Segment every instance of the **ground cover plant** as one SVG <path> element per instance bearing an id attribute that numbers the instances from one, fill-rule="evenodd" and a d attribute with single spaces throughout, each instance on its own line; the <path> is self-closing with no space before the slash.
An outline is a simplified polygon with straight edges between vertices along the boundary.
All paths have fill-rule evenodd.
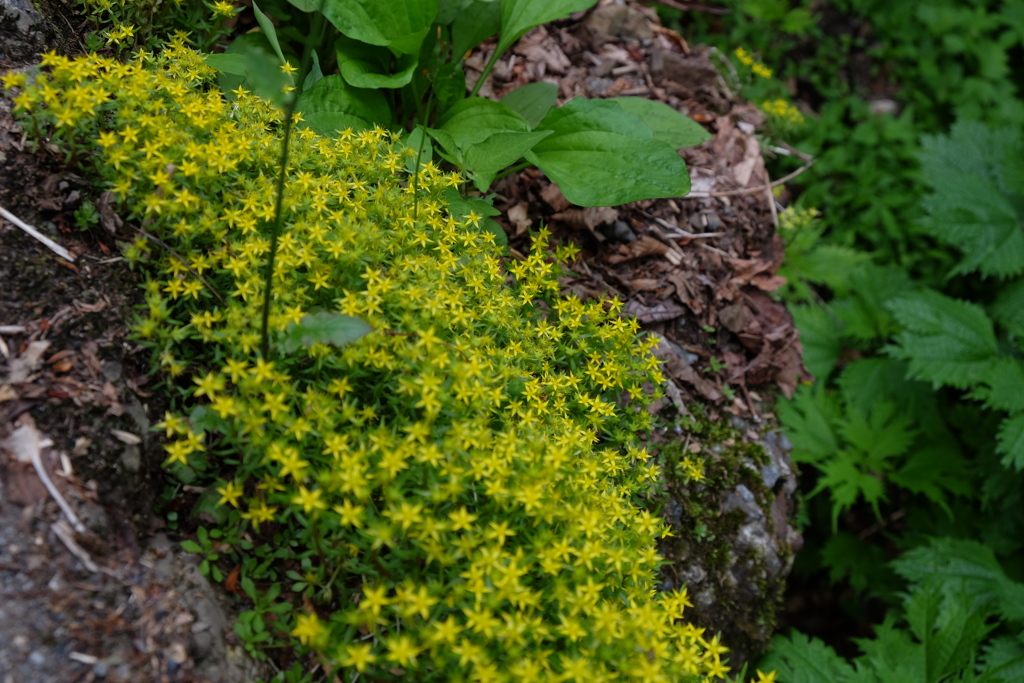
<path id="1" fill-rule="evenodd" d="M 798 558 L 797 571 L 824 572 L 836 592 L 852 589 L 846 609 L 858 618 L 867 599 L 887 608 L 885 620 L 852 647 L 833 635 L 829 644 L 860 654 L 847 663 L 821 641 L 797 633 L 781 638 L 764 665 L 777 668 L 781 680 L 1018 680 L 1023 651 L 1014 599 L 1021 579 L 1021 382 L 1020 277 L 1024 270 L 1021 157 L 1023 138 L 1020 80 L 1008 67 L 1021 51 L 1020 13 L 1012 3 L 934 1 L 916 5 L 846 2 L 812 15 L 812 23 L 785 24 L 791 12 L 799 19 L 811 4 L 737 2 L 735 20 L 718 19 L 712 40 L 755 47 L 747 58 L 763 60 L 794 88 L 760 79 L 747 84 L 773 96 L 799 97 L 809 108 L 802 131 L 791 131 L 785 140 L 815 158 L 815 165 L 797 181 L 804 184 L 797 206 L 780 217 L 787 236 L 786 297 L 803 305 L 794 311 L 816 386 L 801 388 L 792 402 L 780 404 L 780 416 L 796 446 L 794 455 L 818 474 L 808 488 L 806 537 L 817 551 Z M 781 27 L 774 35 L 750 29 L 768 18 Z"/>
<path id="2" fill-rule="evenodd" d="M 557 296 L 558 259 L 572 259 L 571 246 L 547 255 L 545 230 L 537 233 L 532 254 L 502 270 L 493 238 L 469 203 L 447 192 L 461 185 L 461 177 L 415 157 L 420 153 L 384 129 L 344 130 L 335 138 L 300 129 L 282 166 L 279 135 L 288 127 L 288 115 L 239 85 L 231 102 L 212 86 L 215 72 L 178 37 L 157 55 L 143 50 L 126 64 L 95 56 L 69 60 L 49 53 L 31 80 L 24 72 L 4 78 L 30 128 L 100 176 L 126 219 L 144 226 L 124 253 L 149 273 L 137 332 L 168 376 L 184 410 L 165 415 L 167 464 L 184 483 L 216 481 L 198 507 L 216 522 L 193 545 L 214 577 L 228 557 L 240 566 L 238 585 L 255 603 L 237 628 L 255 654 L 279 646 L 296 647 L 299 659 L 280 679 L 299 681 L 332 673 L 386 680 L 571 680 L 582 679 L 684 680 L 726 674 L 725 649 L 718 639 L 678 620 L 688 604 L 686 592 L 654 593 L 655 541 L 665 525 L 640 504 L 657 471 L 633 436 L 651 425 L 645 404 L 660 378 L 656 362 L 612 301 L 586 304 Z M 270 301 L 266 345 L 259 324 L 265 299 Z M 278 246 L 267 289 L 264 277 L 275 234 Z M 283 193 L 276 192 L 283 168 L 291 169 Z"/>

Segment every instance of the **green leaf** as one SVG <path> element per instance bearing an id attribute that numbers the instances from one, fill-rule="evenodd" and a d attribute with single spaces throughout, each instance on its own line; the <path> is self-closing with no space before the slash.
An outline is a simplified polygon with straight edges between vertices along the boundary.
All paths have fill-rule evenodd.
<path id="1" fill-rule="evenodd" d="M 997 446 L 996 451 L 1003 456 L 1001 463 L 1004 467 L 1012 467 L 1019 471 L 1024 470 L 1024 413 L 1020 413 L 1004 420 L 1001 424 L 997 436 Z"/>
<path id="2" fill-rule="evenodd" d="M 464 197 L 454 188 L 447 188 L 443 193 L 446 201 L 449 214 L 456 218 L 461 219 L 473 212 L 484 218 L 480 223 L 481 228 L 490 232 L 495 236 L 495 243 L 503 247 L 507 246 L 507 236 L 499 224 L 490 218 L 501 214 L 489 200 L 475 197 Z"/>
<path id="3" fill-rule="evenodd" d="M 468 4 L 457 16 L 452 24 L 451 32 L 452 38 L 452 61 L 461 61 L 465 55 L 483 41 L 498 33 L 501 21 L 501 3 L 497 0 L 477 0 Z"/>
<path id="4" fill-rule="evenodd" d="M 335 44 L 336 55 L 340 72 L 345 81 L 354 87 L 374 89 L 379 88 L 401 88 L 410 82 L 418 62 L 416 55 L 410 54 L 394 57 L 390 50 L 344 37 L 338 39 Z"/>
<path id="5" fill-rule="evenodd" d="M 317 4 L 312 0 L 288 0 L 293 6 L 304 12 L 311 12 L 317 10 Z"/>
<path id="6" fill-rule="evenodd" d="M 324 0 L 322 11 L 325 17 L 344 35 L 369 44 L 389 47 L 398 54 L 416 54 L 423 39 L 438 12 L 438 0 Z"/>
<path id="7" fill-rule="evenodd" d="M 439 155 L 461 168 L 463 165 L 462 155 L 458 145 L 452 135 L 446 131 L 427 127 L 422 127 L 427 133 L 441 148 Z"/>
<path id="8" fill-rule="evenodd" d="M 617 97 L 606 100 L 616 103 L 627 112 L 642 120 L 652 131 L 655 138 L 664 142 L 676 150 L 701 144 L 710 140 L 712 136 L 699 124 L 666 104 L 645 98 L 635 97 Z"/>
<path id="9" fill-rule="evenodd" d="M 922 202 L 930 217 L 925 226 L 933 235 L 963 252 L 963 261 L 954 269 L 953 275 L 978 271 L 987 276 L 1007 277 L 1024 273 L 1024 217 L 1016 210 L 1024 198 L 1017 179 L 1024 175 L 1024 136 L 1019 129 L 990 130 L 976 121 L 960 121 L 953 126 L 948 136 L 926 136 L 922 142 L 921 164 L 923 177 L 934 191 Z"/>
<path id="10" fill-rule="evenodd" d="M 818 383 L 810 387 L 803 385 L 799 386 L 792 400 L 780 399 L 777 407 L 780 420 L 785 427 L 787 435 L 793 444 L 792 458 L 796 461 L 818 465 L 830 458 L 839 450 L 840 442 L 837 433 L 837 426 L 843 418 L 842 408 L 837 396 L 826 393 L 823 383 Z"/>
<path id="11" fill-rule="evenodd" d="M 820 381 L 826 380 L 831 373 L 842 351 L 840 332 L 841 326 L 826 307 L 818 305 L 794 306 L 790 309 L 796 326 L 800 333 L 800 339 L 803 350 L 803 360 L 808 370 Z"/>
<path id="12" fill-rule="evenodd" d="M 279 60 L 279 65 L 284 65 L 286 61 L 281 48 L 277 35 L 276 30 L 272 22 L 259 8 L 257 4 L 253 2 L 253 10 L 257 21 Z"/>
<path id="13" fill-rule="evenodd" d="M 354 88 L 346 84 L 340 74 L 323 77 L 312 89 L 303 93 L 299 98 L 297 108 L 303 115 L 304 124 L 322 136 L 333 136 L 337 131 L 349 128 L 356 130 L 372 129 L 376 126 L 389 126 L 391 121 L 391 113 L 387 101 L 379 91 Z"/>
<path id="14" fill-rule="evenodd" d="M 527 32 L 535 27 L 557 19 L 567 17 L 574 12 L 585 10 L 595 4 L 597 0 L 501 0 L 501 36 L 496 50 L 498 54 L 502 54 Z"/>
<path id="15" fill-rule="evenodd" d="M 555 133 L 542 141 L 526 155 L 527 160 L 541 168 L 552 181 L 558 184 L 564 195 L 569 201 L 581 206 L 611 206 L 644 199 L 686 196 L 690 188 L 689 176 L 683 161 L 675 150 L 653 137 L 651 130 L 641 121 L 614 103 L 576 98 L 549 113 L 538 126 L 539 130 L 551 129 Z"/>
<path id="16" fill-rule="evenodd" d="M 835 653 L 833 649 L 820 640 L 811 638 L 796 631 L 791 631 L 788 636 L 777 636 L 773 639 L 770 653 L 757 665 L 760 669 L 777 672 L 780 681 L 787 683 L 846 683 L 854 674 L 853 668 Z"/>
<path id="17" fill-rule="evenodd" d="M 887 306 L 907 330 L 896 336 L 897 345 L 888 347 L 891 357 L 909 360 L 909 377 L 931 382 L 935 387 L 946 385 L 962 389 L 985 380 L 998 354 L 998 346 L 991 321 L 980 306 L 966 301 L 951 298 L 934 291 L 929 290 L 891 300 Z"/>
<path id="18" fill-rule="evenodd" d="M 193 553 L 204 553 L 203 547 L 194 541 L 190 540 L 185 540 L 180 544 L 185 551 Z"/>
<path id="19" fill-rule="evenodd" d="M 1002 288 L 990 309 L 990 312 L 994 320 L 1010 330 L 1019 337 L 1024 338 L 1024 279 L 1020 279 Z"/>
<path id="20" fill-rule="evenodd" d="M 311 52 L 312 63 L 308 74 L 307 74 L 303 84 L 303 91 L 308 91 L 318 82 L 324 77 L 317 52 L 314 48 Z"/>
<path id="21" fill-rule="evenodd" d="M 527 122 L 530 128 L 534 130 L 557 102 L 558 86 L 552 83 L 542 81 L 524 85 L 510 92 L 500 99 L 501 103 L 520 114 Z"/>
<path id="22" fill-rule="evenodd" d="M 455 104 L 447 113 L 441 122 L 440 129 L 451 135 L 460 150 L 465 150 L 474 144 L 479 143 L 496 133 L 529 131 L 529 126 L 525 119 L 515 111 L 501 103 L 478 97 L 471 97 Z"/>
<path id="23" fill-rule="evenodd" d="M 341 347 L 348 345 L 373 331 L 372 327 L 361 319 L 326 311 L 304 316 L 299 324 L 289 323 L 279 344 L 282 351 L 287 354 L 293 353 L 301 347 L 309 348 L 315 344 L 320 343 Z"/>
<path id="24" fill-rule="evenodd" d="M 412 154 L 406 158 L 406 167 L 410 174 L 415 174 L 417 171 L 417 163 L 421 166 L 432 161 L 432 153 L 433 149 L 428 135 L 422 126 L 417 125 L 413 130 L 403 138 L 403 143 L 408 147 L 414 150 Z"/>
<path id="25" fill-rule="evenodd" d="M 520 159 L 541 140 L 550 135 L 552 131 L 536 131 L 532 132 L 509 132 L 495 133 L 483 141 L 469 146 L 463 153 L 465 169 L 473 180 L 477 189 L 484 192 L 489 188 L 498 172 Z"/>
<path id="26" fill-rule="evenodd" d="M 249 62 L 245 55 L 222 53 L 220 54 L 207 54 L 203 55 L 203 60 L 210 67 L 219 71 L 241 76 L 246 76 L 248 72 Z"/>

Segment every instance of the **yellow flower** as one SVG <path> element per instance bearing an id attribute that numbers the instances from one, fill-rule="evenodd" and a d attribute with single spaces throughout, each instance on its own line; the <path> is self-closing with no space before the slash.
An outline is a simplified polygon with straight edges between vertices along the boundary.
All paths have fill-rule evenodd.
<path id="1" fill-rule="evenodd" d="M 775 678 L 776 672 L 772 671 L 767 674 L 758 669 L 757 672 L 758 678 L 751 683 L 777 683 Z"/>
<path id="2" fill-rule="evenodd" d="M 292 630 L 290 634 L 298 638 L 303 645 L 311 645 L 317 647 L 318 642 L 328 629 L 321 623 L 317 615 L 315 614 L 301 614 L 297 616 L 296 625 Z"/>
<path id="3" fill-rule="evenodd" d="M 372 645 L 368 643 L 345 646 L 345 655 L 341 660 L 342 665 L 348 667 L 354 667 L 360 672 L 365 671 L 369 664 L 375 662 L 377 658 L 372 651 Z"/>
<path id="4" fill-rule="evenodd" d="M 225 0 L 221 0 L 214 3 L 212 7 L 214 11 L 215 15 L 229 17 L 233 16 L 235 13 L 235 9 L 233 5 Z"/>
<path id="5" fill-rule="evenodd" d="M 291 504 L 301 506 L 303 510 L 307 515 L 312 514 L 314 510 L 323 510 L 327 509 L 327 503 L 321 499 L 323 493 L 319 488 L 311 491 L 300 485 L 298 494 L 291 499 Z"/>
<path id="6" fill-rule="evenodd" d="M 219 506 L 227 503 L 234 507 L 238 508 L 238 498 L 243 494 L 243 490 L 236 482 L 232 481 L 221 487 L 217 487 L 216 491 L 222 495 L 218 502 Z"/>

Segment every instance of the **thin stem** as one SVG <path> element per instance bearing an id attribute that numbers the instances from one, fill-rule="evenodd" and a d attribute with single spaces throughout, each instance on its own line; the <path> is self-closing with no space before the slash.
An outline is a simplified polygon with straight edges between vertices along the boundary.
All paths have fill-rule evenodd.
<path id="1" fill-rule="evenodd" d="M 276 186 L 276 193 L 274 217 L 272 225 L 270 251 L 266 267 L 261 327 L 261 354 L 265 360 L 269 360 L 269 337 L 268 330 L 270 306 L 272 294 L 272 282 L 282 218 L 283 202 L 291 133 L 294 113 L 306 76 L 309 72 L 312 58 L 312 40 L 307 40 L 305 45 L 295 88 L 285 105 L 284 133 L 280 161 L 280 170 Z M 315 28 L 310 35 L 320 34 L 320 39 L 323 39 L 323 15 L 317 12 L 315 20 Z"/>
<path id="2" fill-rule="evenodd" d="M 476 96 L 483 83 L 489 75 L 500 55 L 496 47 L 494 52 L 489 60 L 470 94 L 471 97 Z"/>
<path id="3" fill-rule="evenodd" d="M 504 170 L 500 172 L 495 176 L 494 180 L 498 180 L 511 174 L 519 171 L 531 165 L 529 161 L 524 161 L 509 167 Z"/>

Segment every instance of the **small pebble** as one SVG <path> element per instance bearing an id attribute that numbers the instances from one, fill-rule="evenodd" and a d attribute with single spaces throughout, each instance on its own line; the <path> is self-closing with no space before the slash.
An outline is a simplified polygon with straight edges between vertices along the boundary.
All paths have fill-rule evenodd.
<path id="1" fill-rule="evenodd" d="M 106 678 L 108 671 L 108 667 L 105 661 L 101 660 L 93 664 L 92 671 L 93 675 L 98 678 Z"/>
<path id="2" fill-rule="evenodd" d="M 42 653 L 38 651 L 33 651 L 29 656 L 29 660 L 33 665 L 37 666 L 41 666 L 45 663 L 46 659 Z"/>

